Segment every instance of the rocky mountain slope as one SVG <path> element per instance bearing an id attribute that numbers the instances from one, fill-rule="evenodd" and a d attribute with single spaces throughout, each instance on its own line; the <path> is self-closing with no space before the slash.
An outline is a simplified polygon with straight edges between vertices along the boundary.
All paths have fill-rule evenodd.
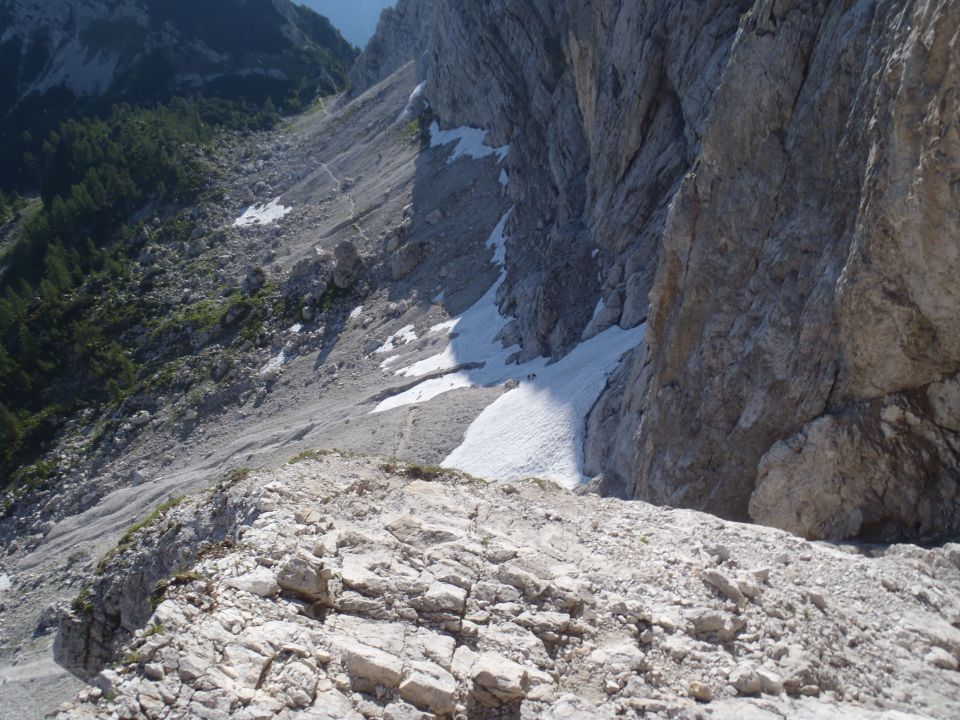
<path id="1" fill-rule="evenodd" d="M 525 359 L 548 353 L 558 356 L 610 325 L 646 327 L 646 343 L 620 371 L 591 416 L 586 469 L 625 495 L 769 523 L 812 537 L 934 538 L 958 532 L 958 378 L 957 212 L 958 134 L 958 8 L 946 0 L 885 2 L 633 2 L 417 3 L 405 5 L 437 8 L 426 93 L 441 123 L 488 128 L 493 144 L 509 144 L 510 197 L 518 204 L 508 226 L 507 278 L 498 296 L 503 313 L 514 316 Z"/>
<path id="2" fill-rule="evenodd" d="M 622 2 L 618 0 L 447 3 L 401 0 L 352 70 L 354 89 L 268 131 L 233 135 L 198 151 L 219 187 L 181 215 L 144 222 L 131 277 L 157 315 L 138 329 L 178 360 L 149 370 L 124 400 L 100 405 L 58 428 L 50 478 L 17 498 L 0 530 L 0 717 L 38 718 L 70 698 L 64 717 L 486 717 L 954 717 L 960 708 L 956 548 L 867 545 L 864 540 L 949 540 L 957 531 L 956 293 L 957 9 L 948 2 Z M 575 495 L 567 491 L 592 478 L 586 489 L 727 516 Z M 439 468 L 313 452 L 326 446 L 445 466 Z M 59 621 L 58 660 L 97 688 L 85 688 L 50 659 Z M 751 519 L 790 531 L 740 525 L 728 519 Z M 798 538 L 857 538 L 847 546 Z"/>
<path id="3" fill-rule="evenodd" d="M 92 678 L 94 687 L 61 709 L 60 718 L 98 718 L 474 718 L 877 718 L 951 717 L 960 712 L 960 629 L 960 547 L 926 550 L 903 545 L 877 551 L 811 543 L 776 530 L 726 523 L 699 513 L 571 494 L 549 483 L 494 483 L 415 466 L 328 453 L 303 456 L 280 470 L 232 477 L 207 493 L 167 510 L 123 541 L 61 626 L 57 659 Z M 105 658 L 122 657 L 122 664 L 100 672 Z"/>

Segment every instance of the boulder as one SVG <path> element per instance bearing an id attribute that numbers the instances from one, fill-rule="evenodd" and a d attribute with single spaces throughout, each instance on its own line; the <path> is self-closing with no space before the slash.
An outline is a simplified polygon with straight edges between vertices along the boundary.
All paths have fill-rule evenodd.
<path id="1" fill-rule="evenodd" d="M 348 240 L 344 240 L 337 245 L 334 251 L 336 263 L 333 273 L 333 282 L 339 289 L 346 289 L 355 284 L 359 277 L 362 265 L 359 255 L 354 244 Z"/>

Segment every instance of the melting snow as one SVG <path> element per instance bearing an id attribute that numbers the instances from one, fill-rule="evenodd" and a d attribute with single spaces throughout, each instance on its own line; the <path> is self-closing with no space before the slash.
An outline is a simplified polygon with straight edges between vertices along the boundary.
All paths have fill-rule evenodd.
<path id="1" fill-rule="evenodd" d="M 605 308 L 605 304 L 602 296 L 598 301 L 593 314 L 592 319 L 597 317 Z"/>
<path id="2" fill-rule="evenodd" d="M 489 238 L 486 245 L 494 249 L 494 255 L 492 261 L 495 265 L 501 267 L 505 264 L 506 246 L 506 241 L 505 228 L 513 209 L 511 208 L 500 221 Z"/>
<path id="3" fill-rule="evenodd" d="M 629 330 L 613 327 L 578 346 L 558 362 L 542 368 L 516 389 L 506 393 L 484 410 L 470 426 L 461 445 L 442 462 L 444 466 L 458 468 L 478 476 L 512 480 L 534 477 L 550 479 L 572 487 L 586 480 L 582 471 L 587 416 L 606 384 L 608 377 L 616 368 L 623 353 L 636 346 L 644 339 L 643 326 Z"/>
<path id="4" fill-rule="evenodd" d="M 363 304 L 353 309 L 349 315 L 349 319 L 355 319 L 361 315 L 363 311 Z"/>
<path id="5" fill-rule="evenodd" d="M 269 373 L 274 370 L 278 369 L 284 365 L 287 359 L 284 351 L 282 351 L 276 356 L 272 358 L 260 369 L 259 374 L 264 375 Z"/>
<path id="6" fill-rule="evenodd" d="M 280 196 L 265 204 L 256 204 L 248 207 L 245 211 L 234 223 L 234 226 L 241 227 L 253 225 L 267 225 L 283 217 L 293 210 L 292 208 L 286 207 L 279 204 Z"/>
<path id="7" fill-rule="evenodd" d="M 417 335 L 413 325 L 407 325 L 399 330 L 388 338 L 375 352 L 378 353 L 386 353 L 392 351 L 398 347 L 417 339 Z"/>
<path id="8" fill-rule="evenodd" d="M 512 379 L 519 381 L 518 387 L 504 394 L 480 414 L 467 431 L 463 444 L 452 452 L 442 464 L 486 477 L 514 480 L 534 476 L 555 480 L 571 487 L 585 480 L 582 472 L 586 417 L 624 352 L 643 342 L 644 327 L 625 330 L 614 326 L 583 343 L 559 361 L 548 366 L 548 359 L 541 357 L 520 365 L 506 363 L 519 347 L 504 348 L 496 336 L 511 320 L 500 315 L 495 296 L 505 279 L 505 270 L 482 298 L 461 315 L 431 328 L 429 334 L 448 333 L 452 337 L 443 352 L 396 371 L 403 376 L 416 377 L 444 371 L 468 364 L 481 366 L 426 380 L 406 391 L 382 401 L 372 412 L 377 413 L 415 403 L 421 403 L 457 388 L 498 385 Z M 505 253 L 505 227 L 510 215 L 509 211 L 496 226 L 487 245 L 494 247 L 494 262 L 502 266 Z"/>
<path id="9" fill-rule="evenodd" d="M 410 113 L 414 102 L 422 95 L 425 88 L 425 82 L 421 82 L 411 93 L 406 104 L 396 120 L 399 122 L 406 118 Z"/>
<path id="10" fill-rule="evenodd" d="M 509 152 L 510 146 L 492 147 L 484 143 L 489 131 L 464 126 L 445 131 L 441 130 L 438 123 L 434 121 L 430 128 L 432 147 L 444 146 L 456 142 L 457 144 L 452 154 L 448 159 L 448 164 L 464 156 L 478 159 L 497 154 L 499 164 Z"/>

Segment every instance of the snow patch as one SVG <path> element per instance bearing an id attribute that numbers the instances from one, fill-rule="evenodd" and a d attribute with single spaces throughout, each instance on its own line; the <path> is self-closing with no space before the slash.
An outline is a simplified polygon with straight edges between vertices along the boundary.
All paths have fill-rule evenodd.
<path id="1" fill-rule="evenodd" d="M 438 147 L 456 143 L 457 144 L 448 160 L 448 164 L 464 156 L 475 159 L 479 159 L 493 155 L 498 156 L 498 163 L 503 161 L 509 152 L 510 146 L 494 147 L 484 144 L 489 131 L 464 126 L 445 131 L 440 129 L 439 124 L 435 121 L 430 125 L 431 147 Z"/>
<path id="2" fill-rule="evenodd" d="M 356 319 L 362 314 L 363 310 L 363 304 L 353 309 L 349 315 L 349 319 Z"/>
<path id="3" fill-rule="evenodd" d="M 265 204 L 256 204 L 248 207 L 242 215 L 234 222 L 234 226 L 238 227 L 242 227 L 254 225 L 268 225 L 282 218 L 292 211 L 292 208 L 283 206 L 279 204 L 280 196 Z"/>
<path id="4" fill-rule="evenodd" d="M 439 304 L 443 302 L 445 298 L 445 291 L 442 291 L 433 298 L 431 302 L 434 304 Z"/>
<path id="5" fill-rule="evenodd" d="M 397 118 L 397 122 L 401 122 L 409 116 L 414 102 L 423 95 L 426 83 L 425 81 L 419 84 L 411 93 L 403 109 Z"/>
<path id="6" fill-rule="evenodd" d="M 405 344 L 417 340 L 418 336 L 413 325 L 407 325 L 390 336 L 375 352 L 381 354 L 390 352 Z"/>
<path id="7" fill-rule="evenodd" d="M 459 469 L 483 477 L 511 480 L 535 477 L 553 480 L 571 488 L 586 480 L 582 470 L 587 416 L 606 385 L 607 379 L 616 368 L 623 353 L 635 347 L 643 340 L 645 330 L 643 326 L 629 330 L 613 327 L 577 346 L 561 360 L 532 374 L 515 389 L 506 393 L 485 409 L 469 427 L 462 444 L 443 461 L 442 466 Z"/>
<path id="8" fill-rule="evenodd" d="M 509 176 L 506 170 L 502 168 L 498 179 L 501 186 L 505 188 L 509 185 Z"/>
<path id="9" fill-rule="evenodd" d="M 282 349 L 279 354 L 271 359 L 260 369 L 259 374 L 264 375 L 280 368 L 286 363 L 287 359 L 285 353 Z"/>
<path id="10" fill-rule="evenodd" d="M 592 319 L 595 319 L 605 308 L 604 298 L 603 300 L 602 296 L 598 301 L 593 314 Z"/>
<path id="11" fill-rule="evenodd" d="M 8 590 L 12 587 L 12 580 L 10 576 L 6 574 L 0 574 L 0 592 L 4 592 Z"/>
<path id="12" fill-rule="evenodd" d="M 505 264 L 506 248 L 506 235 L 505 233 L 506 225 L 513 210 L 512 207 L 503 217 L 495 228 L 487 242 L 486 245 L 494 250 L 494 255 L 492 261 L 496 266 L 501 267 Z"/>
<path id="13" fill-rule="evenodd" d="M 32 89 L 41 94 L 62 84 L 79 96 L 92 96 L 101 95 L 108 90 L 115 77 L 119 58 L 102 52 L 91 54 L 89 49 L 79 37 L 74 37 L 56 50 L 55 54 L 48 64 L 46 72 Z"/>

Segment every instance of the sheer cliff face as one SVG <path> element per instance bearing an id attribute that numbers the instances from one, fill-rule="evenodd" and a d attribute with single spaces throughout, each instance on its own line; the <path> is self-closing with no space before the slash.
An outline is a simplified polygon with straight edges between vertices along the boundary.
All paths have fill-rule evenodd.
<path id="1" fill-rule="evenodd" d="M 667 204 L 696 156 L 708 103 L 717 85 L 746 2 L 635 3 L 612 0 L 589 4 L 543 0 L 537 2 L 448 4 L 440 8 L 431 60 L 429 96 L 439 117 L 454 124 L 469 123 L 492 128 L 495 142 L 510 143 L 510 192 L 518 204 L 512 235 L 510 270 L 503 310 L 517 315 L 527 357 L 565 351 L 587 334 L 618 322 L 628 328 L 644 321 Z M 602 298 L 605 307 L 591 323 L 597 301 Z"/>
<path id="2" fill-rule="evenodd" d="M 751 11 L 735 44 L 710 111 L 698 161 L 671 202 L 651 304 L 649 368 L 640 404 L 645 414 L 637 436 L 637 495 L 719 510 L 727 515 L 744 515 L 811 536 L 954 534 L 958 531 L 958 370 L 960 366 L 960 293 L 956 284 L 960 153 L 957 132 L 960 9 L 950 2 L 804 3 L 762 3 Z"/>
<path id="3" fill-rule="evenodd" d="M 509 191 L 516 203 L 508 249 L 509 277 L 501 292 L 502 311 L 516 316 L 525 355 L 562 354 L 583 338 L 616 323 L 629 328 L 647 320 L 647 345 L 626 358 L 590 417 L 586 467 L 635 497 L 770 523 L 808 536 L 920 536 L 954 534 L 960 529 L 958 502 L 960 435 L 960 268 L 957 219 L 960 206 L 960 148 L 958 144 L 958 6 L 946 0 L 828 3 L 797 0 L 663 2 L 533 0 L 522 2 L 439 3 L 429 50 L 428 98 L 442 124 L 490 127 L 495 144 L 511 143 Z"/>

